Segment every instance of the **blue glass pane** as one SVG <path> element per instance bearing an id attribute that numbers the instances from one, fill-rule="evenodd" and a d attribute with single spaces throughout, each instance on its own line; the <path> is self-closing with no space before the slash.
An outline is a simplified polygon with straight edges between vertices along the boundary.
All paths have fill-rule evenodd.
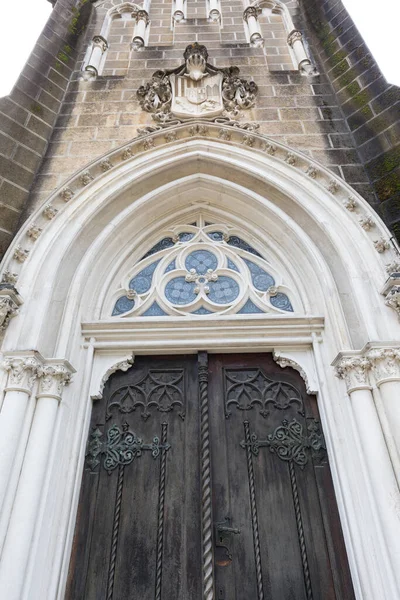
<path id="1" fill-rule="evenodd" d="M 293 312 L 293 308 L 289 299 L 286 294 L 282 293 L 278 293 L 274 296 L 270 297 L 270 301 L 273 306 L 282 310 L 288 311 L 289 312 Z"/>
<path id="2" fill-rule="evenodd" d="M 206 314 L 213 314 L 212 311 L 209 310 L 202 306 L 200 308 L 192 312 L 191 314 L 197 314 L 201 315 Z"/>
<path id="3" fill-rule="evenodd" d="M 165 295 L 168 300 L 173 304 L 178 305 L 184 305 L 188 304 L 194 300 L 198 295 L 194 292 L 195 284 L 191 282 L 186 282 L 185 277 L 177 277 L 168 282 L 165 288 Z"/>
<path id="4" fill-rule="evenodd" d="M 252 247 L 246 242 L 244 240 L 237 236 L 231 236 L 228 241 L 227 243 L 232 246 L 246 251 L 260 257 L 262 256 Z"/>
<path id="5" fill-rule="evenodd" d="M 172 247 L 175 243 L 171 237 L 166 237 L 161 240 L 150 249 L 142 258 L 143 259 L 149 256 L 166 248 Z"/>
<path id="6" fill-rule="evenodd" d="M 267 291 L 269 287 L 275 285 L 275 281 L 273 277 L 263 269 L 254 263 L 244 258 L 244 261 L 248 267 L 250 271 L 253 284 L 256 289 L 260 291 Z"/>
<path id="7" fill-rule="evenodd" d="M 188 232 L 183 232 L 178 235 L 179 239 L 181 242 L 185 242 L 189 241 L 194 237 L 194 233 Z"/>
<path id="8" fill-rule="evenodd" d="M 209 270 L 207 269 L 215 270 L 218 264 L 216 256 L 212 253 L 206 250 L 197 250 L 188 255 L 185 261 L 185 265 L 188 271 L 194 269 L 198 274 L 203 275 Z"/>
<path id="9" fill-rule="evenodd" d="M 157 302 L 154 302 L 141 316 L 149 317 L 154 316 L 168 316 L 166 312 L 159 306 Z"/>
<path id="10" fill-rule="evenodd" d="M 208 296 L 210 300 L 218 304 L 227 304 L 231 303 L 238 297 L 239 293 L 239 286 L 236 281 L 231 278 L 227 276 L 220 276 L 216 282 L 210 282 L 209 285 L 210 292 L 209 292 Z"/>
<path id="11" fill-rule="evenodd" d="M 238 314 L 248 314 L 261 313 L 266 312 L 262 310 L 251 301 L 253 300 L 248 299 L 244 305 L 238 312 Z"/>
<path id="12" fill-rule="evenodd" d="M 151 287 L 153 275 L 156 268 L 160 260 L 158 260 L 148 266 L 131 279 L 129 283 L 129 288 L 135 290 L 138 294 L 142 294 L 147 292 Z"/>
<path id="13" fill-rule="evenodd" d="M 116 316 L 126 312 L 130 310 L 134 307 L 135 302 L 127 297 L 128 296 L 121 296 L 117 301 L 114 307 L 112 314 L 112 316 Z"/>
<path id="14" fill-rule="evenodd" d="M 214 241 L 222 241 L 223 239 L 223 233 L 219 231 L 213 231 L 215 232 L 211 232 L 207 233 L 208 237 Z"/>
<path id="15" fill-rule="evenodd" d="M 235 271 L 239 272 L 239 270 L 235 263 L 229 259 L 228 259 L 227 263 L 229 268 Z"/>
<path id="16" fill-rule="evenodd" d="M 169 272 L 176 269 L 176 263 L 175 258 L 167 267 L 165 270 L 165 273 Z"/>

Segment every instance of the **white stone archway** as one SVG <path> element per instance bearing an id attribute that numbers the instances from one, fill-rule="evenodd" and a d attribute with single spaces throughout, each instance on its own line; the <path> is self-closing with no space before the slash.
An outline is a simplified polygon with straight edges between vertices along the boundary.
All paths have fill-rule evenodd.
<path id="1" fill-rule="evenodd" d="M 5 466 L 0 531 L 3 548 L 0 581 L 9 599 L 62 598 L 72 538 L 92 398 L 101 394 L 103 382 L 113 370 L 129 367 L 132 354 L 173 353 L 207 351 L 274 351 L 279 364 L 293 366 L 301 372 L 310 390 L 317 393 L 357 598 L 398 598 L 400 587 L 396 565 L 400 555 L 399 495 L 395 472 L 398 463 L 399 423 L 394 397 L 400 384 L 398 340 L 400 329 L 395 312 L 386 306 L 380 291 L 386 279 L 385 264 L 396 260 L 385 227 L 366 202 L 341 179 L 303 155 L 253 132 L 223 124 L 190 123 L 164 129 L 157 127 L 78 172 L 25 223 L 5 258 L 3 282 L 16 285 L 24 304 L 7 329 L 2 349 L 7 367 L 0 433 L 7 442 L 0 456 Z M 242 231 L 255 246 L 269 253 L 295 284 L 305 310 L 289 315 L 234 315 L 189 317 L 132 318 L 110 317 L 109 292 L 130 265 L 177 223 L 187 223 L 199 213 Z M 335 377 L 331 363 L 339 354 L 337 372 L 348 384 Z"/>

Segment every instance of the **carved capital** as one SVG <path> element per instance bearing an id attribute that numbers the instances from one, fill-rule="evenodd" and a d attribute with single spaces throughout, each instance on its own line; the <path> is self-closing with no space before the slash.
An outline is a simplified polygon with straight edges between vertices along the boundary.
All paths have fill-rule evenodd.
<path id="1" fill-rule="evenodd" d="M 400 380 L 400 348 L 374 348 L 367 352 L 366 358 L 371 364 L 373 375 L 378 386 L 388 380 Z"/>
<path id="2" fill-rule="evenodd" d="M 243 14 L 243 19 L 247 22 L 250 17 L 254 17 L 257 21 L 259 15 L 263 12 L 262 11 L 259 7 L 254 6 L 250 6 L 245 9 L 245 10 Z"/>
<path id="3" fill-rule="evenodd" d="M 18 312 L 18 308 L 22 303 L 22 299 L 19 295 L 17 291 L 12 285 L 6 284 L 0 284 L 0 330 L 5 330 L 7 327 L 11 318 L 15 316 Z"/>
<path id="4" fill-rule="evenodd" d="M 138 10 L 136 14 L 136 21 L 143 20 L 147 26 L 149 22 L 149 16 L 147 12 L 147 11 L 140 9 L 142 10 Z"/>
<path id="5" fill-rule="evenodd" d="M 298 30 L 294 30 L 288 35 L 287 42 L 292 48 L 293 46 L 293 44 L 298 41 L 302 42 L 302 33 Z"/>
<path id="6" fill-rule="evenodd" d="M 103 53 L 105 52 L 108 47 L 108 44 L 106 39 L 99 35 L 95 35 L 97 36 L 94 36 L 92 42 L 94 47 L 99 47 Z"/>
<path id="7" fill-rule="evenodd" d="M 34 351 L 29 351 L 25 353 L 10 353 L 6 355 L 3 363 L 3 367 L 8 373 L 8 379 L 6 389 L 6 391 L 15 391 L 24 392 L 30 394 L 33 388 L 35 381 L 40 374 L 40 370 L 43 364 L 43 360 L 40 354 Z"/>
<path id="8" fill-rule="evenodd" d="M 343 357 L 335 367 L 335 373 L 337 377 L 344 379 L 349 393 L 358 389 L 370 389 L 371 387 L 369 383 L 368 373 L 371 368 L 371 364 L 369 360 L 364 357 Z"/>
<path id="9" fill-rule="evenodd" d="M 39 369 L 39 390 L 38 397 L 51 397 L 60 400 L 61 398 L 64 386 L 70 383 L 72 375 L 75 371 L 68 361 L 55 359 L 50 359 Z"/>
<path id="10" fill-rule="evenodd" d="M 398 316 L 400 320 L 400 286 L 396 285 L 391 288 L 387 295 L 385 300 L 385 304 L 396 311 L 398 315 Z"/>

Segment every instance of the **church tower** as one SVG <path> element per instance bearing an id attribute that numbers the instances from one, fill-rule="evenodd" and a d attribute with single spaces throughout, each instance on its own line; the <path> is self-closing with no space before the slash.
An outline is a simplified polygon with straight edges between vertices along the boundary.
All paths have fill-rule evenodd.
<path id="1" fill-rule="evenodd" d="M 340 0 L 145 0 L 139 3 L 120 0 L 54 0 L 52 13 L 11 94 L 0 99 L 0 252 L 1 407 L 0 418 L 0 596 L 12 600 L 396 600 L 400 597 L 400 331 L 399 88 L 387 83 Z"/>

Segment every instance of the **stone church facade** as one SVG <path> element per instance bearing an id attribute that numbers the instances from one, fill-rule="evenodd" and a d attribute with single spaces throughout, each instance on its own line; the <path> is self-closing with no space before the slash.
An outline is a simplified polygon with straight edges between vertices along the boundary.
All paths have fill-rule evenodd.
<path id="1" fill-rule="evenodd" d="M 0 247 L 1 251 L 0 316 L 2 347 L 0 434 L 0 588 L 8 599 L 202 599 L 397 600 L 400 596 L 400 339 L 399 89 L 385 81 L 340 0 L 258 0 L 148 0 L 141 4 L 112 0 L 59 0 L 10 96 L 0 99 Z"/>

